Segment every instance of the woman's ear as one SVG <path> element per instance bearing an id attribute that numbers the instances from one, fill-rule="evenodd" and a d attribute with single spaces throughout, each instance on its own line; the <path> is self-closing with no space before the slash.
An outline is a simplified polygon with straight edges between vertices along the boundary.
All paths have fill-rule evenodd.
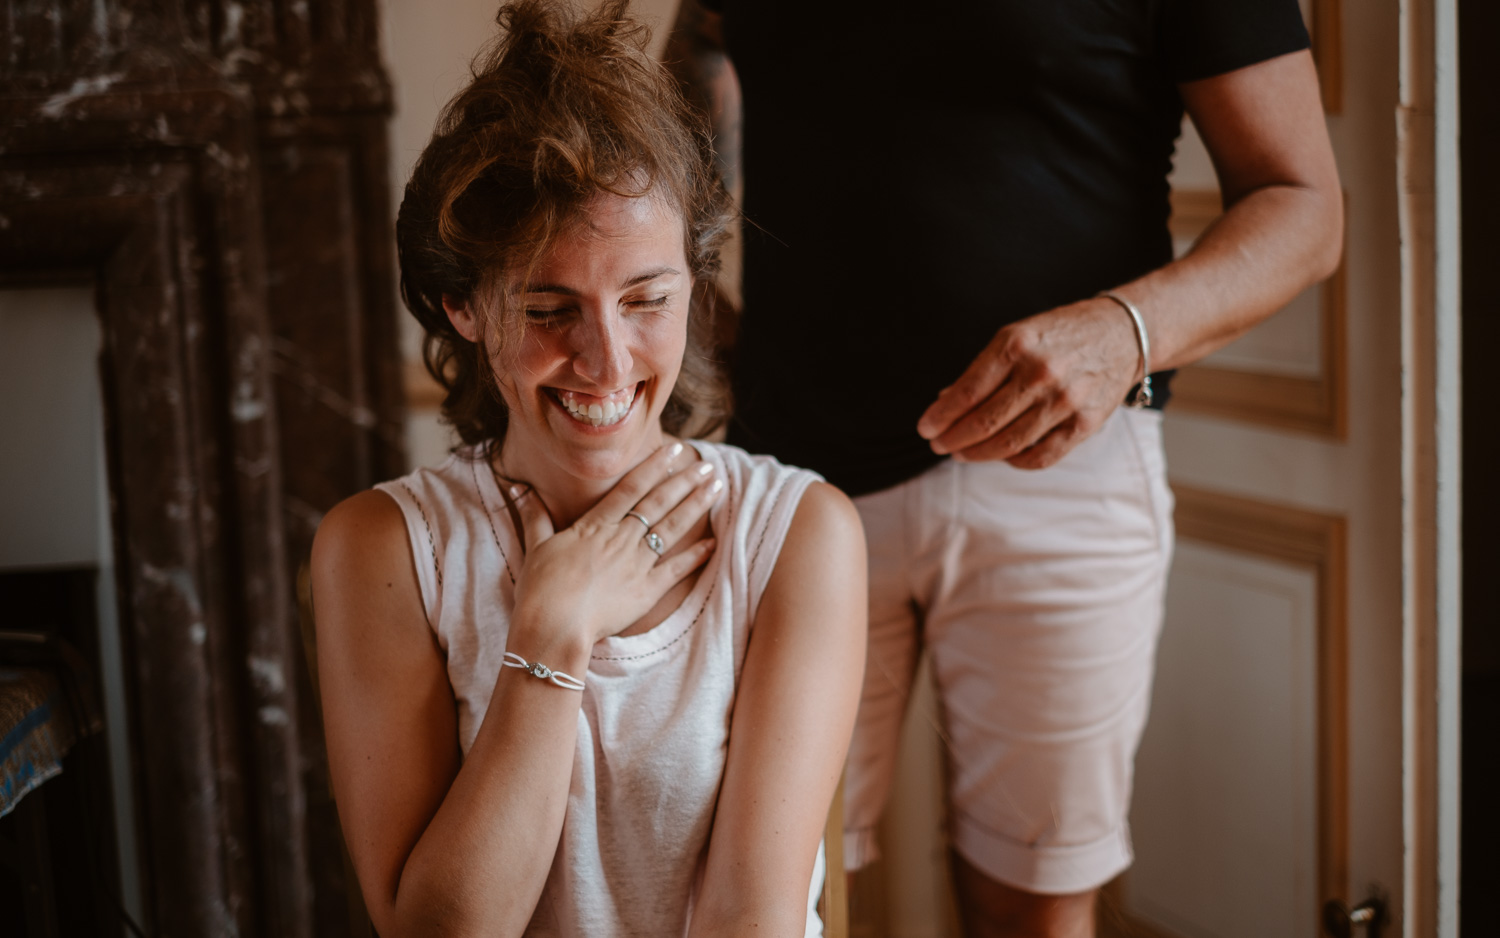
<path id="1" fill-rule="evenodd" d="M 444 293 L 442 297 L 442 305 L 449 320 L 459 334 L 470 342 L 477 343 L 478 339 L 478 325 L 474 316 L 467 303 L 454 296 Z"/>

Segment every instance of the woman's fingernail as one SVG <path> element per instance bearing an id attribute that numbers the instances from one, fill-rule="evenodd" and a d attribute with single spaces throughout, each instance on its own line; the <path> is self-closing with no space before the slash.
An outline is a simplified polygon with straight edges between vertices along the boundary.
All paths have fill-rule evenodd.
<path id="1" fill-rule="evenodd" d="M 722 490 L 724 486 L 724 481 L 721 479 L 715 479 L 711 487 L 711 492 L 716 493 Z"/>
<path id="2" fill-rule="evenodd" d="M 695 471 L 700 476 L 706 476 L 714 471 L 714 466 L 710 463 L 704 462 L 697 467 Z"/>
<path id="3" fill-rule="evenodd" d="M 509 492 L 512 498 L 519 498 L 522 493 L 521 487 L 517 485 L 510 486 Z"/>
<path id="4" fill-rule="evenodd" d="M 683 442 L 676 442 L 670 448 L 669 455 L 674 457 L 681 453 L 684 447 Z"/>

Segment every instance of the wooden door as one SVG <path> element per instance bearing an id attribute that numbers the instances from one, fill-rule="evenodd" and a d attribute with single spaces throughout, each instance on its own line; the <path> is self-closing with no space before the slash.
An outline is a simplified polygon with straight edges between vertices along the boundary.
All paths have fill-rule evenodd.
<path id="1" fill-rule="evenodd" d="M 1456 279 L 1443 202 L 1452 167 L 1445 166 L 1442 61 L 1453 52 L 1441 2 L 1362 9 L 1358 18 L 1339 16 L 1338 0 L 1316 0 L 1308 11 L 1348 208 L 1343 267 L 1254 332 L 1181 375 L 1167 427 L 1168 458 L 1177 498 L 1178 539 L 1150 722 L 1140 750 L 1132 822 L 1138 861 L 1114 891 L 1104 915 L 1106 933 L 1189 938 L 1322 935 L 1328 904 L 1380 900 L 1389 916 L 1384 934 L 1454 934 L 1456 909 L 1445 857 L 1457 843 L 1442 814 L 1456 806 L 1456 771 L 1444 771 L 1446 704 L 1456 682 L 1456 653 L 1445 661 L 1458 622 L 1445 594 L 1456 558 L 1443 498 L 1456 498 L 1456 423 L 1444 384 L 1458 364 L 1443 335 L 1457 309 L 1444 298 Z M 1185 135 L 1174 180 L 1174 233 L 1185 248 L 1218 210 L 1212 172 L 1194 133 Z"/>

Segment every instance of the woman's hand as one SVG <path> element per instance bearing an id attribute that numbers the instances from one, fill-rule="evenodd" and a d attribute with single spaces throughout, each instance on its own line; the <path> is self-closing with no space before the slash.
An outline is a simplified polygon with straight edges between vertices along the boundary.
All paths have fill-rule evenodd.
<path id="1" fill-rule="evenodd" d="M 724 488 L 711 463 L 698 460 L 681 442 L 664 446 L 625 476 L 599 503 L 563 531 L 554 531 L 551 518 L 534 491 L 512 488 L 522 516 L 528 552 L 517 580 L 515 619 L 554 634 L 560 631 L 578 636 L 590 644 L 621 632 L 647 613 L 668 591 L 704 563 L 713 552 L 714 538 L 686 541 Z M 647 543 L 648 530 L 659 537 L 663 547 L 661 556 Z M 650 522 L 649 529 L 636 514 Z"/>

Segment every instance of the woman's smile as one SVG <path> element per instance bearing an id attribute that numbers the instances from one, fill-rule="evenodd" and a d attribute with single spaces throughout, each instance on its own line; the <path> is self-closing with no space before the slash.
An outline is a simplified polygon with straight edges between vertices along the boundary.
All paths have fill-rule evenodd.
<path id="1" fill-rule="evenodd" d="M 615 428 L 630 416 L 635 399 L 644 382 L 639 383 L 602 395 L 568 389 L 550 388 L 544 389 L 575 422 L 596 429 Z"/>

